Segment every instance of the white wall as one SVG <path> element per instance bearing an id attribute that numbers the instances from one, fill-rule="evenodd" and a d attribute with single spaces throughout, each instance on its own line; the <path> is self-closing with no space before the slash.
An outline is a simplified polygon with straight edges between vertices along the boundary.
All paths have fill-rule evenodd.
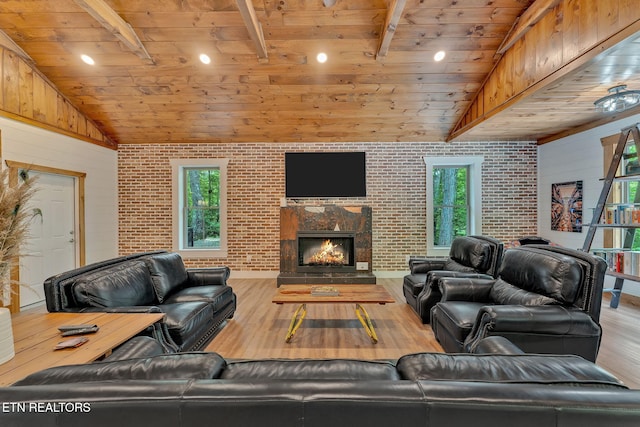
<path id="1" fill-rule="evenodd" d="M 118 237 L 117 152 L 103 147 L 2 117 L 0 117 L 1 144 L 2 150 L 0 154 L 3 161 L 9 160 L 73 171 L 86 173 L 85 190 L 86 261 L 88 263 L 118 256 Z"/>
<path id="2" fill-rule="evenodd" d="M 621 129 L 639 122 L 640 114 L 539 146 L 538 153 L 538 231 L 539 235 L 563 246 L 574 248 L 581 248 L 586 237 L 587 227 L 583 227 L 582 233 L 552 231 L 550 227 L 551 184 L 579 180 L 583 180 L 583 221 L 587 226 L 592 220 L 592 209 L 595 205 L 600 195 L 603 183 L 599 180 L 604 177 L 603 151 L 600 138 L 620 133 Z M 640 283 L 632 281 L 625 280 L 623 292 L 640 296 Z M 594 248 L 602 246 L 602 231 L 598 231 L 592 244 Z M 607 287 L 613 286 L 613 278 L 607 277 Z"/>

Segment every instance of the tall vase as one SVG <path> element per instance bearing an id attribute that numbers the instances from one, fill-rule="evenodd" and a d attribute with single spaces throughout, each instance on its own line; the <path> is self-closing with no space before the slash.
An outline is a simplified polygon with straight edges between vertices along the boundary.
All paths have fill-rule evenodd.
<path id="1" fill-rule="evenodd" d="M 11 314 L 8 308 L 0 308 L 0 365 L 10 360 L 15 356 Z"/>

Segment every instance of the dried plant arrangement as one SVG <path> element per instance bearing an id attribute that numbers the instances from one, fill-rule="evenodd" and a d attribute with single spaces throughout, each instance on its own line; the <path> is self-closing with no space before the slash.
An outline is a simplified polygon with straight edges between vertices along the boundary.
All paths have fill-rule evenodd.
<path id="1" fill-rule="evenodd" d="M 19 174 L 18 184 L 12 187 L 9 183 L 9 169 L 5 169 L 0 172 L 0 293 L 3 298 L 6 291 L 11 292 L 10 269 L 12 264 L 20 254 L 21 246 L 28 237 L 29 222 L 37 212 L 28 210 L 27 204 L 35 192 L 34 179 L 30 178 L 27 170 L 22 170 Z"/>

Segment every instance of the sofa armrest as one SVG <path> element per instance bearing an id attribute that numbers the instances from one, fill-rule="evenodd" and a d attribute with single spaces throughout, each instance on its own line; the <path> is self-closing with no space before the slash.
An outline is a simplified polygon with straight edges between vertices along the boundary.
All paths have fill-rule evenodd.
<path id="1" fill-rule="evenodd" d="M 490 302 L 489 294 L 495 281 L 494 279 L 480 278 L 464 278 L 444 277 L 439 280 L 440 291 L 442 294 L 441 302 L 450 301 Z"/>
<path id="2" fill-rule="evenodd" d="M 81 312 L 86 313 L 95 312 L 118 313 L 164 313 L 158 306 L 120 306 L 118 307 L 87 307 L 81 310 Z"/>
<path id="3" fill-rule="evenodd" d="M 229 267 L 211 267 L 209 268 L 191 268 L 187 269 L 188 281 L 187 287 L 188 286 L 224 285 L 228 284 L 226 282 L 230 275 L 230 271 Z"/>
<path id="4" fill-rule="evenodd" d="M 586 313 L 576 308 L 571 308 L 559 305 L 528 306 L 520 305 L 494 305 L 481 307 L 477 316 L 476 321 L 470 333 L 465 340 L 464 347 L 466 352 L 474 352 L 480 340 L 491 335 L 499 335 L 503 334 L 513 339 L 521 334 L 525 337 L 531 335 L 580 338 L 592 338 L 596 344 L 594 350 L 597 354 L 597 346 L 601 332 L 600 326 Z M 590 360 L 595 360 L 595 356 L 591 355 L 592 359 L 582 356 Z M 530 352 L 523 346 L 524 351 Z"/>
<path id="5" fill-rule="evenodd" d="M 57 384 L 98 381 L 139 380 L 206 379 L 217 378 L 226 366 L 226 361 L 216 353 L 194 352 L 190 353 L 166 354 L 151 357 L 99 362 L 80 365 L 72 365 L 49 368 L 32 374 L 17 382 L 13 386 Z"/>
<path id="6" fill-rule="evenodd" d="M 442 297 L 439 285 L 441 279 L 446 278 L 468 278 L 485 279 L 494 280 L 491 276 L 485 274 L 445 270 L 432 270 L 426 274 L 425 284 L 422 290 L 417 297 L 417 310 L 424 324 L 430 322 L 430 314 L 431 310 L 437 303 L 441 301 Z"/>
<path id="7" fill-rule="evenodd" d="M 600 327 L 594 322 L 588 314 L 576 308 L 571 308 L 558 305 L 528 306 L 520 305 L 495 305 L 482 307 L 479 313 L 480 322 L 490 324 L 492 331 L 510 332 L 515 331 L 525 331 L 529 333 L 542 333 L 564 335 L 582 335 L 587 336 L 600 331 Z"/>
<path id="8" fill-rule="evenodd" d="M 445 265 L 446 259 L 426 258 L 415 258 L 409 260 L 409 267 L 412 274 L 423 274 L 433 270 L 442 270 Z"/>
<path id="9" fill-rule="evenodd" d="M 477 279 L 485 279 L 489 280 L 493 282 L 494 278 L 487 274 L 481 273 L 465 272 L 445 270 L 434 270 L 427 273 L 426 280 L 426 286 L 430 287 L 434 290 L 440 290 L 440 280 L 446 278 L 454 278 Z"/>

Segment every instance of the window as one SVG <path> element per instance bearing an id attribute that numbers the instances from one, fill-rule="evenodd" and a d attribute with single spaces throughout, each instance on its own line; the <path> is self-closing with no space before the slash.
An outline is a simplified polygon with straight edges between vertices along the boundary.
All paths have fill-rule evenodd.
<path id="1" fill-rule="evenodd" d="M 483 159 L 480 155 L 471 157 L 425 157 L 427 184 L 427 250 L 430 255 L 448 255 L 451 243 L 455 237 L 482 233 L 481 228 L 481 167 Z"/>
<path id="2" fill-rule="evenodd" d="M 173 250 L 179 252 L 185 257 L 227 257 L 226 226 L 226 179 L 228 159 L 191 159 L 189 160 L 172 160 L 173 180 Z"/>

